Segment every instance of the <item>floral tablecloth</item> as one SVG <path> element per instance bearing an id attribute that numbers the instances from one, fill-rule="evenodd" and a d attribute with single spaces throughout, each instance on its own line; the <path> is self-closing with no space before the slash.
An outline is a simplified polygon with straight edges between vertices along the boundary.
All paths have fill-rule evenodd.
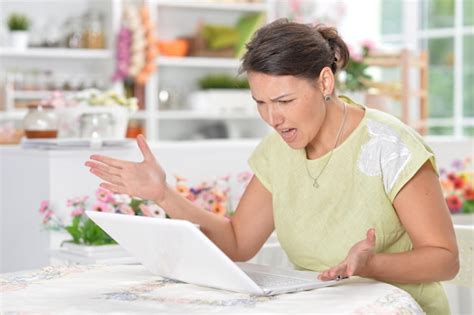
<path id="1" fill-rule="evenodd" d="M 13 314 L 17 313 L 26 314 L 116 314 L 211 313 L 230 313 L 234 314 L 249 313 L 259 314 L 268 313 L 369 314 L 423 314 L 422 310 L 409 294 L 393 286 L 367 279 L 353 279 L 335 286 L 302 292 L 268 297 L 259 297 L 202 287 L 162 278 L 150 273 L 140 265 L 73 265 L 69 266 L 50 266 L 38 270 L 0 274 L 0 313 Z"/>

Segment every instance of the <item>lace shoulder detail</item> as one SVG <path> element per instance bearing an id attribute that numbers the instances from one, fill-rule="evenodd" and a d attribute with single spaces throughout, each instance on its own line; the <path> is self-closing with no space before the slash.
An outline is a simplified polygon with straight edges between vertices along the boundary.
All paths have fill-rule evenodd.
<path id="1" fill-rule="evenodd" d="M 358 159 L 358 166 L 361 172 L 369 176 L 382 176 L 385 190 L 388 194 L 396 182 L 400 174 L 411 158 L 412 154 L 397 132 L 390 126 L 374 120 L 368 120 L 367 125 L 368 133 L 370 138 L 368 142 L 362 145 Z"/>

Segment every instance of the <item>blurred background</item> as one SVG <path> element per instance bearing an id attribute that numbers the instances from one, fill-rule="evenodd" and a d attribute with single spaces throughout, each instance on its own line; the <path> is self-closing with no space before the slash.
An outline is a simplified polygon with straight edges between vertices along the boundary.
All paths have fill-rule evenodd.
<path id="1" fill-rule="evenodd" d="M 368 105 L 392 113 L 426 136 L 456 138 L 470 137 L 474 134 L 473 71 L 474 2 L 470 0 L 374 0 L 342 1 L 312 0 L 197 1 L 45 0 L 0 0 L 0 123 L 2 143 L 17 143 L 27 130 L 35 129 L 37 105 L 53 106 L 56 121 L 51 122 L 59 137 L 90 137 L 92 133 L 101 137 L 120 136 L 133 137 L 143 132 L 151 140 L 190 140 L 224 138 L 258 138 L 269 131 L 259 119 L 249 93 L 244 76 L 236 76 L 245 43 L 259 26 L 280 17 L 306 23 L 324 23 L 336 26 L 351 49 L 351 62 L 347 70 L 339 75 L 339 92 Z M 100 106 L 106 104 L 119 105 L 127 109 L 124 117 L 128 124 L 117 131 L 112 128 L 99 130 L 92 121 L 99 119 L 106 125 L 115 120 L 124 121 L 111 112 L 107 115 L 91 114 L 85 106 Z M 28 112 L 34 119 L 24 122 Z M 71 116 L 81 121 L 74 125 Z"/>
<path id="2" fill-rule="evenodd" d="M 282 16 L 297 22 L 314 24 L 323 23 L 337 27 L 350 49 L 350 61 L 346 70 L 337 75 L 337 92 L 356 101 L 392 114 L 418 131 L 436 153 L 444 196 L 455 224 L 469 226 L 470 231 L 462 241 L 462 269 L 467 271 L 458 277 L 455 283 L 445 284 L 454 314 L 472 314 L 472 230 L 474 223 L 473 165 L 474 107 L 474 0 L 173 0 L 0 0 L 0 273 L 38 268 L 55 263 L 82 263 L 111 262 L 124 257 L 88 256 L 92 251 L 67 248 L 72 242 L 66 225 L 79 216 L 85 225 L 84 209 L 97 209 L 84 204 L 88 197 L 93 195 L 100 181 L 89 174 L 82 166 L 90 154 L 100 149 L 102 154 L 133 160 L 141 159 L 138 150 L 127 141 L 141 133 L 147 137 L 154 152 L 179 191 L 214 191 L 214 198 L 221 200 L 208 210 L 221 215 L 229 215 L 234 211 L 249 177 L 246 160 L 261 138 L 271 130 L 259 118 L 245 75 L 237 75 L 246 42 L 259 27 Z M 99 233 L 100 238 L 77 245 L 102 244 L 110 239 Z M 211 178 L 205 190 L 197 184 Z M 270 247 L 279 250 L 282 258 L 287 256 L 272 243 Z M 189 200 L 201 200 L 189 194 Z M 83 212 L 76 213 L 79 203 Z M 134 214 L 145 215 L 136 209 Z M 269 242 L 277 242 L 273 235 Z M 135 208 L 139 205 L 131 199 Z"/>

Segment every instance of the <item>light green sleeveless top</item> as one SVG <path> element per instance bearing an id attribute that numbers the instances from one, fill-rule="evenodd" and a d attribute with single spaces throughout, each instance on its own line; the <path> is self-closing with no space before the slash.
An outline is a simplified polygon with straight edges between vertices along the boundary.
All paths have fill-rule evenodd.
<path id="1" fill-rule="evenodd" d="M 412 250 L 412 244 L 407 232 L 402 225 L 392 204 L 398 192 L 415 174 L 426 161 L 430 160 L 436 171 L 436 166 L 433 153 L 418 134 L 395 118 L 385 113 L 356 104 L 347 98 L 341 97 L 349 106 L 362 106 L 365 110 L 364 118 L 347 139 L 335 149 L 326 168 L 319 178 L 319 188 L 314 188 L 312 179 L 308 174 L 308 169 L 314 178 L 325 165 L 330 154 L 328 153 L 314 160 L 307 160 L 305 150 L 295 150 L 289 147 L 277 133 L 272 133 L 262 140 L 249 159 L 251 169 L 263 185 L 272 193 L 274 220 L 277 235 L 281 245 L 296 268 L 318 271 L 322 271 L 334 266 L 341 262 L 355 243 L 365 238 L 368 229 L 374 227 L 376 231 L 376 253 L 395 253 Z M 391 283 L 410 293 L 427 314 L 436 314 L 445 315 L 450 313 L 446 295 L 440 283 L 430 283 L 403 285 Z"/>

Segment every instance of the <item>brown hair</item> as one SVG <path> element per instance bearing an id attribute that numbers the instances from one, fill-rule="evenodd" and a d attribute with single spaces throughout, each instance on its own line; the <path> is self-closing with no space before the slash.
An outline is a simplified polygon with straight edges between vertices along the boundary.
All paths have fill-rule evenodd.
<path id="1" fill-rule="evenodd" d="M 247 51 L 243 57 L 239 73 L 253 71 L 273 75 L 292 75 L 312 80 L 318 77 L 324 67 L 330 67 L 334 74 L 345 67 L 349 59 L 349 50 L 335 28 L 319 24 L 315 26 L 291 22 L 284 17 L 264 26 L 255 32 L 250 42 L 246 45 Z"/>

